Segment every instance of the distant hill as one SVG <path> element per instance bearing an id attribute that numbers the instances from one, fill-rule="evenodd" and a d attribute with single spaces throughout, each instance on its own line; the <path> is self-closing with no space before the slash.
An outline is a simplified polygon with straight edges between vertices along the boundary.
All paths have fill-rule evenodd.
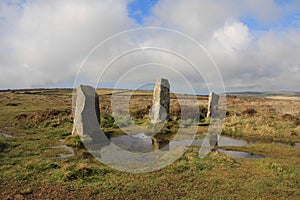
<path id="1" fill-rule="evenodd" d="M 233 96 L 233 95 L 237 96 L 254 97 L 281 97 L 279 96 L 286 97 L 300 97 L 300 92 L 292 91 L 265 91 L 261 92 L 251 91 L 244 91 L 240 92 L 226 92 L 226 95 Z M 17 93 L 38 94 L 70 94 L 75 90 L 72 88 L 36 88 L 32 89 L 12 89 L 0 90 L 0 92 L 9 92 Z M 97 93 L 100 95 L 111 95 L 114 90 L 115 94 L 119 93 L 119 94 L 123 93 L 134 92 L 134 95 L 152 95 L 152 90 L 141 90 L 121 89 L 101 88 L 97 88 Z M 191 94 L 176 93 L 176 95 L 185 95 L 189 96 Z M 196 96 L 209 96 L 206 94 L 199 94 Z"/>
<path id="2" fill-rule="evenodd" d="M 277 96 L 295 97 L 300 97 L 300 92 L 288 91 L 268 91 L 260 92 L 246 91 L 244 92 L 229 92 L 225 94 L 230 95 L 245 96 L 249 97 L 253 96 L 254 97 L 260 96 L 260 97 Z"/>
<path id="3" fill-rule="evenodd" d="M 240 95 L 238 94 L 243 95 L 260 95 L 265 93 L 261 92 L 257 92 L 249 91 L 246 91 L 242 92 L 228 92 L 225 94 L 232 95 L 230 94 L 236 95 Z"/>

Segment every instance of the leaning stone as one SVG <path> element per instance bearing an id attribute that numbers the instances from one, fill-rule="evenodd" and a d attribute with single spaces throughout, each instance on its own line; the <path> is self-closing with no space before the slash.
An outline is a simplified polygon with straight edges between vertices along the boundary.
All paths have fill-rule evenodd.
<path id="1" fill-rule="evenodd" d="M 213 92 L 211 92 L 209 96 L 208 109 L 207 117 L 215 118 L 218 114 L 218 109 L 219 99 L 219 95 Z"/>
<path id="2" fill-rule="evenodd" d="M 167 79 L 165 79 L 159 78 L 156 83 L 155 86 L 153 94 L 153 105 L 150 111 L 150 115 L 151 121 L 153 124 L 156 124 L 164 121 L 168 119 L 169 119 L 170 101 L 170 85 Z"/>
<path id="3" fill-rule="evenodd" d="M 91 135 L 99 133 L 100 125 L 100 116 L 99 103 L 98 96 L 94 88 L 90 86 L 85 85 L 81 85 L 77 88 L 76 93 L 76 106 L 74 116 L 74 123 L 73 128 L 72 135 Z"/>

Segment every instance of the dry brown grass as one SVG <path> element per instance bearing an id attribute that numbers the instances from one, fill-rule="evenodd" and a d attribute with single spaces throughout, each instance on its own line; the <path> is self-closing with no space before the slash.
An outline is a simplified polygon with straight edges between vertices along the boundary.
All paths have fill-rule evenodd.
<path id="1" fill-rule="evenodd" d="M 275 100 L 267 98 L 252 98 L 232 97 L 228 96 L 227 99 L 228 108 L 229 112 L 234 113 L 227 117 L 223 133 L 229 135 L 237 137 L 241 137 L 252 140 L 262 140 L 275 141 L 292 142 L 299 141 L 299 135 L 295 133 L 295 128 L 299 125 L 298 122 L 300 118 L 300 101 L 296 100 Z"/>

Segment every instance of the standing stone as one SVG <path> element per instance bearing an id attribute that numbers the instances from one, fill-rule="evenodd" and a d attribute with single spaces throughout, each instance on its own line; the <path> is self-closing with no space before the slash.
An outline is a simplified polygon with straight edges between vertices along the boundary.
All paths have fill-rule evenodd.
<path id="1" fill-rule="evenodd" d="M 159 78 L 156 83 L 155 86 L 153 94 L 153 105 L 150 111 L 150 115 L 151 121 L 153 124 L 156 124 L 168 119 L 169 118 L 170 102 L 170 85 L 167 79 L 165 79 Z"/>
<path id="2" fill-rule="evenodd" d="M 219 95 L 213 92 L 211 92 L 209 96 L 208 109 L 207 117 L 215 118 L 218 114 L 218 109 L 219 99 Z"/>
<path id="3" fill-rule="evenodd" d="M 74 123 L 73 128 L 72 135 L 90 135 L 99 133 L 100 127 L 100 116 L 99 103 L 98 96 L 94 88 L 90 86 L 85 85 L 81 85 L 77 88 L 76 93 L 76 106 L 74 116 Z"/>

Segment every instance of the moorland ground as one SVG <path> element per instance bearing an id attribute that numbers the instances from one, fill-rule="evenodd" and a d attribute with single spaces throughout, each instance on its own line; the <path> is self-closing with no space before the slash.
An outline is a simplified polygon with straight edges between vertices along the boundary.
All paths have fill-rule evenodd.
<path id="1" fill-rule="evenodd" d="M 78 138 L 70 136 L 72 129 L 72 90 L 66 89 L 50 89 L 46 90 L 27 90 L 5 91 L 0 92 L 0 133 L 4 133 L 13 137 L 0 137 L 0 199 L 174 199 L 178 198 L 189 199 L 298 199 L 300 195 L 300 149 L 291 145 L 300 142 L 300 97 L 272 97 L 231 95 L 227 96 L 227 114 L 222 133 L 228 136 L 254 142 L 246 146 L 229 146 L 221 148 L 229 150 L 238 150 L 265 156 L 261 159 L 239 158 L 232 158 L 217 152 L 212 152 L 204 158 L 198 158 L 199 147 L 193 146 L 178 160 L 165 168 L 154 172 L 141 174 L 127 173 L 109 168 L 92 157 L 82 145 Z M 130 99 L 130 115 L 136 123 L 142 126 L 150 125 L 148 113 L 151 106 L 152 93 L 148 91 L 137 91 Z M 125 133 L 119 129 L 112 116 L 110 102 L 112 90 L 108 89 L 96 90 L 100 97 L 101 127 L 110 138 Z M 171 94 L 171 119 L 161 132 L 167 137 L 176 131 L 180 122 L 180 108 L 176 96 Z M 198 136 L 203 138 L 203 133 L 207 131 L 209 120 L 205 118 L 208 96 L 198 96 L 199 108 Z M 64 139 L 64 143 L 73 147 L 75 151 L 75 156 L 61 159 L 56 156 L 61 153 L 67 153 L 66 150 L 52 147 L 63 144 L 59 139 Z M 186 95 L 176 95 L 182 98 L 190 98 Z M 124 99 L 126 99 L 126 91 L 123 91 Z M 188 130 L 189 122 L 181 122 L 186 124 Z"/>

